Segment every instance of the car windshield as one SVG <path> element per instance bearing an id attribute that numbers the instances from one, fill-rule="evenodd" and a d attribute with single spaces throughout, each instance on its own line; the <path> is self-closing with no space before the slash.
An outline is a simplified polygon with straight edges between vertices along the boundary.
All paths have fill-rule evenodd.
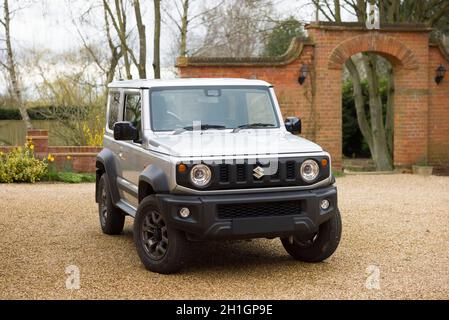
<path id="1" fill-rule="evenodd" d="M 268 87 L 232 87 L 201 87 L 179 88 L 156 88 L 151 90 L 151 120 L 153 131 L 171 131 L 194 130 L 225 129 L 248 128 L 254 129 L 279 128 L 279 123 Z"/>

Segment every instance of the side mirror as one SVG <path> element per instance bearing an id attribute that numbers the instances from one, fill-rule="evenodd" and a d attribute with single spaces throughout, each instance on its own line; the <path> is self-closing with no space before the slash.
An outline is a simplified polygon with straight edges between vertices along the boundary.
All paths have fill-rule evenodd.
<path id="1" fill-rule="evenodd" d="M 114 139 L 120 141 L 126 141 L 130 140 L 134 141 L 138 139 L 138 132 L 137 128 L 133 126 L 130 122 L 118 122 L 114 124 L 113 132 L 114 130 Z"/>
<path id="2" fill-rule="evenodd" d="M 285 121 L 285 126 L 287 131 L 291 132 L 293 134 L 301 134 L 302 130 L 302 128 L 301 119 L 300 119 L 296 117 L 288 117 Z"/>

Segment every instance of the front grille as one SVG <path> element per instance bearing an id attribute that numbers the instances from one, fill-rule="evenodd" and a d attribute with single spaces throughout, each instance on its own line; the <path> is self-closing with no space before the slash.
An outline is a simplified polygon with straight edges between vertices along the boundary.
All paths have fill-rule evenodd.
<path id="1" fill-rule="evenodd" d="M 237 167 L 237 181 L 240 182 L 244 182 L 246 179 L 246 165 L 244 164 L 238 164 Z"/>
<path id="2" fill-rule="evenodd" d="M 296 215 L 301 214 L 301 201 L 291 201 L 285 202 L 254 203 L 240 204 L 231 204 L 219 205 L 217 206 L 218 218 L 221 219 L 236 219 L 241 218 L 264 217 L 281 216 Z"/>
<path id="3" fill-rule="evenodd" d="M 294 179 L 296 178 L 296 174 L 295 163 L 294 161 L 288 161 L 286 165 L 287 175 L 286 173 L 287 179 Z"/>
<path id="4" fill-rule="evenodd" d="M 176 178 L 179 185 L 189 188 L 205 190 L 223 190 L 238 189 L 261 188 L 277 187 L 304 186 L 317 183 L 329 177 L 330 173 L 329 165 L 324 168 L 321 165 L 321 161 L 324 157 L 329 161 L 328 157 L 320 156 L 315 157 L 279 158 L 273 162 L 262 161 L 258 161 L 247 159 L 232 160 L 229 162 L 207 163 L 212 172 L 212 179 L 210 184 L 205 188 L 198 188 L 191 183 L 189 176 L 191 169 L 196 163 L 183 163 L 188 166 L 188 170 L 180 173 L 178 169 Z M 305 159 L 314 159 L 320 166 L 320 174 L 318 178 L 311 183 L 305 182 L 300 175 L 300 166 Z M 255 169 L 260 166 L 264 171 L 262 176 L 257 177 Z"/>
<path id="5" fill-rule="evenodd" d="M 221 164 L 220 167 L 220 171 L 219 176 L 220 182 L 229 182 L 229 165 L 225 164 Z"/>

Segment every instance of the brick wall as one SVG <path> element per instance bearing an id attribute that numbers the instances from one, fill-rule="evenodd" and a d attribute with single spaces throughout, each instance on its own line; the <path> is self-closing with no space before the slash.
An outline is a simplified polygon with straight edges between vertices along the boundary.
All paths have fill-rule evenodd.
<path id="1" fill-rule="evenodd" d="M 67 147 L 65 146 L 48 146 L 48 131 L 44 130 L 29 130 L 27 133 L 27 140 L 31 140 L 34 146 L 34 152 L 37 157 L 42 159 L 47 158 L 50 153 L 55 159 L 54 163 L 57 169 L 63 171 L 69 170 L 74 172 L 95 173 L 95 163 L 97 154 L 101 151 L 102 147 L 74 146 Z M 16 147 L 0 147 L 0 152 L 7 153 Z"/>
<path id="2" fill-rule="evenodd" d="M 436 69 L 440 64 L 444 65 L 447 70 L 449 70 L 449 56 L 444 54 L 442 49 L 435 45 L 430 47 L 429 54 L 429 61 L 428 70 L 429 80 L 429 123 L 428 127 L 429 153 L 429 162 L 438 168 L 436 169 L 443 173 L 449 173 L 449 73 L 448 71 L 444 80 L 438 86 L 435 81 Z"/>
<path id="3" fill-rule="evenodd" d="M 300 116 L 303 120 L 305 137 L 314 140 L 332 154 L 335 168 L 342 168 L 342 108 L 341 93 L 343 65 L 348 58 L 359 52 L 375 52 L 387 58 L 393 65 L 396 86 L 394 128 L 394 163 L 397 168 L 404 167 L 427 160 L 441 170 L 447 170 L 449 159 L 449 98 L 449 79 L 445 79 L 442 84 L 436 85 L 434 81 L 436 67 L 441 63 L 449 69 L 448 60 L 439 47 L 429 46 L 429 29 L 420 25 L 398 25 L 384 26 L 382 30 L 368 31 L 361 25 L 353 24 L 335 24 L 322 23 L 307 26 L 309 39 L 306 43 L 295 39 L 285 56 L 273 58 L 249 58 L 245 59 L 184 57 L 178 59 L 178 66 L 181 77 L 233 77 L 262 79 L 272 83 L 275 87 L 284 116 Z M 308 64 L 310 72 L 302 87 L 297 81 L 302 64 Z"/>

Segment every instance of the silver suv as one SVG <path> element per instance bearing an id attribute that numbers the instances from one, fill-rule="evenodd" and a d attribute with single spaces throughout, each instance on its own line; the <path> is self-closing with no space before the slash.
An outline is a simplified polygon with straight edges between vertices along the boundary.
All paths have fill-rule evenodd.
<path id="1" fill-rule="evenodd" d="M 179 270 L 186 255 L 191 241 L 264 238 L 280 238 L 285 249 L 293 258 L 308 262 L 319 262 L 329 257 L 337 248 L 341 235 L 341 219 L 337 204 L 337 193 L 331 169 L 331 156 L 319 146 L 298 136 L 301 132 L 301 120 L 291 116 L 284 123 L 272 85 L 263 81 L 239 79 L 179 79 L 167 81 L 151 80 L 119 81 L 110 84 L 104 145 L 96 160 L 96 200 L 99 205 L 100 224 L 104 234 L 121 234 L 127 214 L 134 218 L 134 239 L 138 255 L 147 269 L 160 273 L 171 273 Z"/>

